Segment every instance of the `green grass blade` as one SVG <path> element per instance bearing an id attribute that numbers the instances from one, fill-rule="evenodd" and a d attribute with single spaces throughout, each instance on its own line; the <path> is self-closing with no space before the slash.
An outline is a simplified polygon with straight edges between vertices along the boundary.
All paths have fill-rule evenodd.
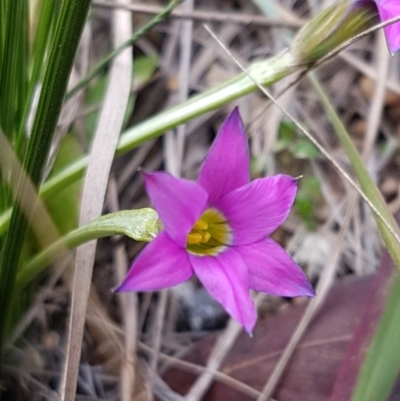
<path id="1" fill-rule="evenodd" d="M 21 102 L 25 95 L 27 84 L 27 71 L 29 59 L 29 40 L 28 35 L 29 17 L 27 0 L 19 0 L 14 2 L 8 1 L 2 1 L 0 7 L 0 51 L 1 49 L 0 61 L 0 128 L 6 133 L 7 137 L 15 143 L 16 137 L 16 124 L 21 107 Z M 0 211 L 3 211 L 10 207 L 12 199 L 5 183 L 0 178 Z M 0 242 L 0 251 L 2 247 Z"/>
<path id="2" fill-rule="evenodd" d="M 51 37 L 51 33 L 54 28 L 54 23 L 57 19 L 59 11 L 59 3 L 52 0 L 42 0 L 38 20 L 37 27 L 32 48 L 33 66 L 32 64 L 31 82 L 36 83 L 38 82 L 45 59 L 45 53 Z"/>
<path id="3" fill-rule="evenodd" d="M 38 186 L 41 180 L 43 168 L 47 160 L 48 152 L 61 109 L 65 94 L 70 73 L 81 34 L 83 29 L 90 4 L 90 0 L 65 0 L 62 5 L 59 19 L 52 44 L 37 111 L 24 163 L 24 168 L 34 185 Z M 17 271 L 20 259 L 23 242 L 27 228 L 27 221 L 17 204 L 13 210 L 9 227 L 6 237 L 0 265 L 0 308 L 3 320 L 7 321 L 11 296 L 15 285 Z M 23 197 L 24 187 L 20 181 L 18 199 Z M 0 339 L 3 343 L 5 335 L 5 324 L 1 327 Z"/>
<path id="4" fill-rule="evenodd" d="M 18 135 L 19 145 L 18 143 L 19 148 L 25 131 L 26 123 L 31 106 L 35 89 L 39 82 L 40 77 L 45 61 L 46 52 L 51 36 L 51 31 L 55 21 L 57 21 L 58 3 L 57 1 L 49 0 L 44 0 L 41 2 L 36 32 L 32 49 L 32 56 L 33 58 L 32 69 L 29 80 L 29 84 L 22 108 L 23 111 L 19 120 Z"/>
<path id="5" fill-rule="evenodd" d="M 314 75 L 310 73 L 309 78 L 326 112 L 353 167 L 361 187 L 370 201 L 389 224 L 392 230 L 399 235 L 399 228 L 393 216 L 390 212 L 378 188 L 368 172 L 361 157 L 345 128 L 318 81 Z M 400 245 L 394 236 L 382 221 L 374 215 L 380 233 L 387 249 L 399 271 L 400 269 Z"/>
<path id="6" fill-rule="evenodd" d="M 7 6 L 5 10 L 5 20 L 6 24 L 4 38 L 4 47 L 0 80 L 0 125 L 5 135 L 14 142 L 15 137 L 16 112 L 17 108 L 18 94 L 21 95 L 19 90 L 22 86 L 21 77 L 21 71 L 23 67 L 19 64 L 22 60 L 21 54 L 22 48 L 21 38 L 23 30 L 20 25 L 23 19 L 24 11 L 26 7 L 25 0 L 15 0 L 7 2 Z"/>
<path id="7" fill-rule="evenodd" d="M 30 51 L 29 36 L 29 25 L 30 27 L 28 2 L 25 0 L 22 3 L 22 9 L 18 19 L 19 34 L 17 35 L 18 47 L 17 56 L 18 54 L 18 65 L 16 81 L 17 87 L 18 87 L 16 103 L 16 110 L 15 114 L 16 118 L 16 124 L 15 129 L 17 130 L 18 126 L 18 122 L 21 118 L 24 109 L 24 105 L 27 93 L 28 86 L 29 66 Z M 16 132 L 16 141 L 19 141 L 18 132 Z"/>
<path id="8" fill-rule="evenodd" d="M 5 33 L 6 23 L 6 9 L 7 1 L 5 0 L 0 2 L 0 72 L 2 69 L 2 64 L 4 48 Z"/>
<path id="9" fill-rule="evenodd" d="M 394 272 L 392 279 L 393 283 L 384 312 L 381 318 L 364 360 L 351 401 L 374 401 L 379 400 L 383 401 L 388 399 L 400 372 L 400 349 L 399 344 L 400 322 L 400 283 L 397 272 Z"/>

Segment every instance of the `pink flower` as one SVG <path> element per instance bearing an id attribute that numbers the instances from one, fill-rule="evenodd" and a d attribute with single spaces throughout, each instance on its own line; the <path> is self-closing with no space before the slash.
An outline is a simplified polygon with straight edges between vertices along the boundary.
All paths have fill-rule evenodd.
<path id="1" fill-rule="evenodd" d="M 384 22 L 396 17 L 400 17 L 400 0 L 375 0 L 376 5 L 380 16 L 381 21 Z M 393 53 L 400 49 L 400 22 L 396 22 L 396 23 L 388 25 L 384 30 L 390 50 Z"/>
<path id="2" fill-rule="evenodd" d="M 203 285 L 216 300 L 221 303 L 228 313 L 251 333 L 256 321 L 256 309 L 249 293 L 250 289 L 287 297 L 302 296 L 314 296 L 314 292 L 304 273 L 277 243 L 268 237 L 286 219 L 294 200 L 297 188 L 296 180 L 286 175 L 278 175 L 250 181 L 249 154 L 246 136 L 239 113 L 236 108 L 223 124 L 201 169 L 197 182 L 176 178 L 164 172 L 145 173 L 146 190 L 164 226 L 164 230 L 141 252 L 117 291 L 155 291 L 176 285 L 187 280 L 195 273 Z"/>

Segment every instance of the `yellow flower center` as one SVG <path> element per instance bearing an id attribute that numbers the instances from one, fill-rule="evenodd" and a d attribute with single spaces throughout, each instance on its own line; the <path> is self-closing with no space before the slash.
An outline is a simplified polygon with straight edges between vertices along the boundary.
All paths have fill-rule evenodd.
<path id="1" fill-rule="evenodd" d="M 226 246 L 230 245 L 232 236 L 230 228 L 225 217 L 218 211 L 214 209 L 207 209 L 196 223 L 188 235 L 186 248 L 190 252 L 197 255 L 217 255 L 226 248 Z"/>

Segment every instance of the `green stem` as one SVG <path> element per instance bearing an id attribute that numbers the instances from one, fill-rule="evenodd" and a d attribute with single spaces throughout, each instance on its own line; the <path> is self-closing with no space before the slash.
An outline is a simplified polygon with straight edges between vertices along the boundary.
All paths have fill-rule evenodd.
<path id="1" fill-rule="evenodd" d="M 117 155 L 122 155 L 135 148 L 147 140 L 158 137 L 166 131 L 205 113 L 216 109 L 257 89 L 256 84 L 246 74 L 241 74 L 225 83 L 193 97 L 181 104 L 166 110 L 155 116 L 148 119 L 123 133 L 117 147 Z M 268 86 L 278 81 L 284 77 L 292 73 L 297 69 L 292 57 L 289 53 L 282 53 L 272 58 L 264 61 L 254 63 L 249 69 L 250 74 L 263 85 Z M 88 161 L 88 157 L 83 157 L 69 166 L 67 169 L 44 184 L 42 194 L 44 198 L 58 191 L 67 182 L 71 183 L 82 175 Z"/>
<path id="2" fill-rule="evenodd" d="M 216 109 L 257 89 L 257 85 L 245 74 L 239 74 L 238 76 L 219 86 L 211 89 L 201 94 L 194 96 L 185 102 L 148 119 L 123 133 L 117 147 L 117 155 L 122 155 L 135 148 L 144 142 L 152 138 L 158 137 L 166 131 L 205 113 Z M 306 65 L 298 66 L 289 52 L 284 52 L 269 59 L 253 63 L 248 70 L 252 77 L 265 86 L 269 86 L 294 72 L 307 67 Z M 40 193 L 43 198 L 47 198 L 82 177 L 88 162 L 88 156 L 84 156 L 73 163 L 61 172 L 53 177 L 42 186 Z M 0 216 L 0 236 L 5 230 L 9 221 L 7 211 Z"/>
<path id="3" fill-rule="evenodd" d="M 107 214 L 91 222 L 84 226 L 77 228 L 55 242 L 36 256 L 23 266 L 17 278 L 17 285 L 21 290 L 31 281 L 37 277 L 48 265 L 68 249 L 72 249 L 82 244 L 98 238 L 107 237 L 115 235 L 125 235 L 137 241 L 144 241 L 149 242 L 159 233 L 160 227 L 157 213 L 153 209 L 145 208 L 144 209 L 123 211 Z"/>
<path id="4" fill-rule="evenodd" d="M 117 148 L 117 155 L 123 154 L 138 146 L 147 140 L 157 137 L 166 131 L 190 120 L 200 115 L 216 109 L 257 89 L 255 81 L 264 86 L 269 86 L 305 66 L 299 67 L 289 52 L 283 52 L 267 60 L 255 62 L 248 68 L 248 72 L 254 81 L 246 74 L 242 73 L 223 84 L 191 98 L 186 102 L 176 106 L 161 113 L 128 130 L 122 135 Z"/>

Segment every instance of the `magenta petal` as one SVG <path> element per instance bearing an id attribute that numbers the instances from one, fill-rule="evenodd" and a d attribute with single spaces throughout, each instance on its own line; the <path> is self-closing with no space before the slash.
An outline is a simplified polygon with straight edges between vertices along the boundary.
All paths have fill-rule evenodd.
<path id="1" fill-rule="evenodd" d="M 116 290 L 117 292 L 136 291 L 155 291 L 177 285 L 189 279 L 193 273 L 186 251 L 175 244 L 164 231 L 162 232 L 150 243 L 146 246 L 136 259 L 124 280 Z"/>
<path id="2" fill-rule="evenodd" d="M 250 288 L 259 291 L 287 297 L 302 296 L 314 296 L 315 293 L 305 274 L 301 269 L 281 247 L 270 238 L 267 238 L 251 245 L 241 246 L 236 248 L 243 258 L 249 270 L 249 274 Z"/>
<path id="3" fill-rule="evenodd" d="M 379 12 L 381 21 L 384 22 L 396 17 L 400 16 L 400 4 L 399 0 L 376 0 L 377 7 Z M 393 53 L 400 50 L 400 22 L 397 22 L 388 26 L 384 28 L 385 33 L 390 50 Z"/>
<path id="4" fill-rule="evenodd" d="M 216 257 L 210 256 L 197 256 L 189 254 L 190 261 L 197 276 L 207 290 L 217 301 L 221 303 L 230 316 L 237 320 L 250 334 L 255 324 L 257 315 L 255 307 L 249 293 L 249 285 L 248 270 L 241 257 L 234 249 L 230 248 L 220 254 Z"/>
<path id="5" fill-rule="evenodd" d="M 229 192 L 239 187 L 248 183 L 250 179 L 250 160 L 247 139 L 242 120 L 236 107 L 227 119 L 226 119 L 213 143 L 201 169 L 198 178 L 198 183 L 209 193 L 209 204 L 212 205 L 215 200 Z"/>
<path id="6" fill-rule="evenodd" d="M 146 190 L 154 206 L 157 211 L 166 231 L 172 240 L 182 247 L 186 247 L 187 236 L 204 211 L 206 206 L 207 198 L 207 194 L 203 188 L 195 182 L 174 177 L 167 173 L 161 172 L 147 173 L 145 175 Z"/>
<path id="7" fill-rule="evenodd" d="M 256 242 L 267 236 L 275 230 L 287 217 L 294 200 L 296 194 L 297 188 L 296 180 L 289 176 L 283 175 L 278 175 L 255 180 L 244 186 L 229 193 L 215 203 L 215 207 L 226 217 L 233 233 L 233 245 L 244 245 Z"/>

